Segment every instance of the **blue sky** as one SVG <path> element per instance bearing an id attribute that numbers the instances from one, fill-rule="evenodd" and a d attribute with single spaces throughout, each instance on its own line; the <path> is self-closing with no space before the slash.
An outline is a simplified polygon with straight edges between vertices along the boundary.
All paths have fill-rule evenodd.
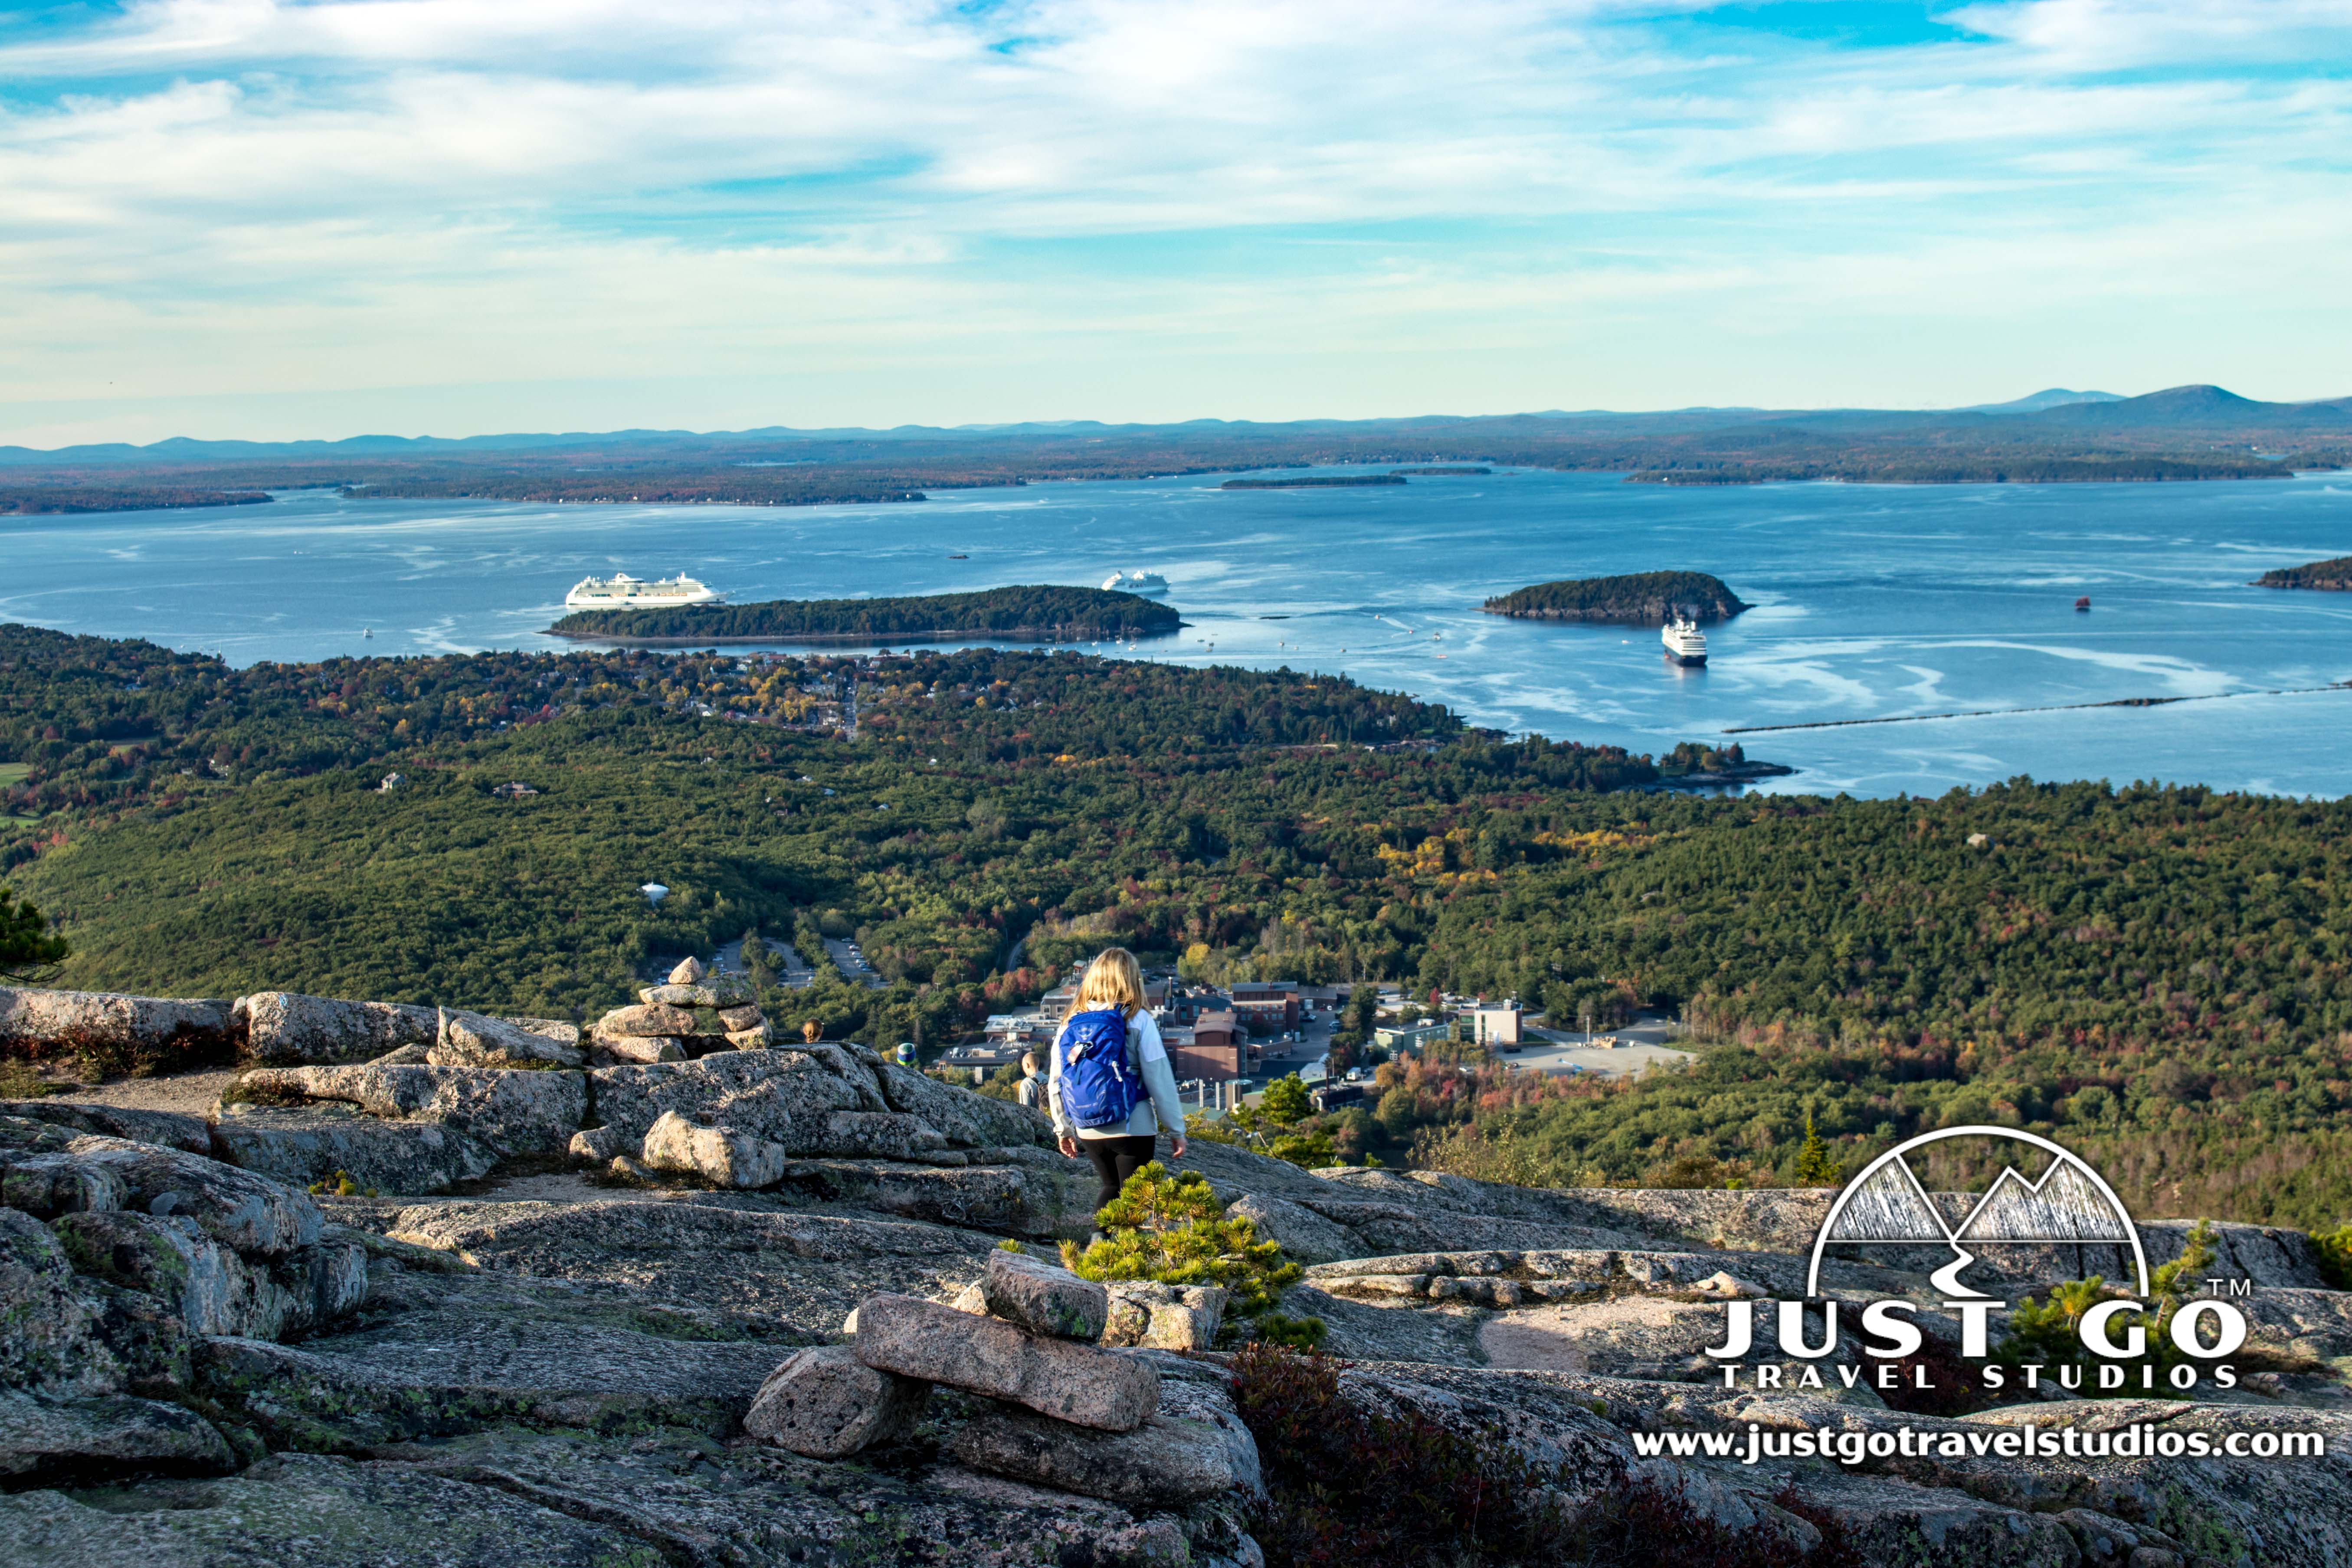
<path id="1" fill-rule="evenodd" d="M 142 0 L 131 5 L 0 5 L 0 442 L 672 426 L 1334 416 L 1713 405 L 1940 406 L 2000 399 L 2055 384 L 2132 393 L 2198 380 L 2273 399 L 2352 394 L 2352 0 L 2004 0 L 1952 5 L 1789 1 L 1706 7 L 1508 2 L 761 4 L 749 0 Z"/>

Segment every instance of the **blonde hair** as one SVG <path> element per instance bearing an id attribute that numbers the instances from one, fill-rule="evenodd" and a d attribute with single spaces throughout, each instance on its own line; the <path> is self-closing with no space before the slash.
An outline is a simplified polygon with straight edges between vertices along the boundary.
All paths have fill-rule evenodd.
<path id="1" fill-rule="evenodd" d="M 1102 952 L 1088 964 L 1066 1017 L 1091 1009 L 1117 1005 L 1131 1019 L 1146 1002 L 1139 963 L 1129 950 L 1115 947 Z"/>

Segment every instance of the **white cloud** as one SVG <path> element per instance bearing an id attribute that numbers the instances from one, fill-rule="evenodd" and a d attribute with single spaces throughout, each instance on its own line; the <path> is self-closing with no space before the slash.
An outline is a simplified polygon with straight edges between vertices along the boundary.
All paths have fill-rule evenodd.
<path id="1" fill-rule="evenodd" d="M 2315 254 L 2346 243 L 2344 5 L 2123 5 L 2102 0 L 2026 0 L 1952 13 L 1978 40 L 1855 50 L 1660 24 L 1621 5 L 1112 3 L 556 5 L 541 0 L 152 0 L 69 37 L 0 47 L 0 78 L 37 85 L 0 106 L 1 364 L 28 400 L 609 376 L 807 365 L 812 377 L 1029 355 L 1006 395 L 1034 396 L 1055 354 L 1100 385 L 1121 353 L 1163 358 L 1203 414 L 1217 407 L 1217 357 L 1358 333 L 1414 353 L 1468 344 L 1506 373 L 1463 384 L 1535 391 L 1565 355 L 1602 381 L 1584 401 L 1630 403 L 1658 384 L 1657 344 L 1842 333 L 1856 320 L 1917 316 L 1966 360 L 2112 300 L 2211 305 L 2260 276 L 2260 309 L 2336 310 Z M 1852 401 L 1852 361 L 1827 354 L 1805 401 Z M 1864 379 L 1936 397 L 1934 360 Z M 996 405 L 956 411 L 966 419 L 1145 409 Z M 1675 401 L 1734 401 L 1694 362 Z M 2058 380 L 2092 383 L 2137 348 L 2115 344 Z M 1330 404 L 1426 381 L 1333 384 Z M 2321 64 L 2282 65 L 2287 37 Z"/>

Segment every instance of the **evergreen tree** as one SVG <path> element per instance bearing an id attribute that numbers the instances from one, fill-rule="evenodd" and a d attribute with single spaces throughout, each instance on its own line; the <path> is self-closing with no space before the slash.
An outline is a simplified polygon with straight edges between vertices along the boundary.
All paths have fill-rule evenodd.
<path id="1" fill-rule="evenodd" d="M 1812 1113 L 1808 1110 L 1805 1121 L 1805 1137 L 1796 1159 L 1795 1178 L 1801 1184 L 1808 1186 L 1834 1186 L 1842 1184 L 1843 1178 L 1843 1164 L 1831 1152 L 1816 1131 Z"/>
<path id="2" fill-rule="evenodd" d="M 16 900 L 5 885 L 0 883 L 0 978 L 21 980 L 32 978 L 37 969 L 64 961 L 69 951 L 67 942 L 47 930 L 47 921 L 29 900 Z"/>

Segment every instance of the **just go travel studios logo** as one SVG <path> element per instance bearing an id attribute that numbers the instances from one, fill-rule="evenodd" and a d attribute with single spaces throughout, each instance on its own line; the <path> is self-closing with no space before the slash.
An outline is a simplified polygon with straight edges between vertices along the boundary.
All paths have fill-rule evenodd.
<path id="1" fill-rule="evenodd" d="M 2010 1127 L 1971 1126 L 1939 1130 L 1909 1140 L 1876 1158 L 1843 1188 L 1831 1207 L 1811 1248 L 1804 1300 L 1728 1302 L 1724 1342 L 1706 1352 L 1719 1363 L 1743 1363 L 1768 1331 L 1791 1365 L 1724 1365 L 1726 1386 L 1735 1386 L 1745 1371 L 1759 1388 L 1824 1388 L 1823 1365 L 1842 1381 L 1892 1391 L 1905 1369 L 1894 1363 L 1916 1356 L 1926 1343 L 1917 1303 L 1886 1298 L 1861 1304 L 1821 1298 L 1821 1275 L 1828 1248 L 1948 1249 L 1951 1259 L 1929 1272 L 1927 1283 L 1959 1327 L 1959 1354 L 1977 1363 L 1988 1393 L 2011 1388 L 2013 1380 L 2062 1394 L 2182 1394 L 2210 1379 L 2216 1388 L 2236 1385 L 2228 1359 L 2247 1339 L 2246 1315 L 2230 1300 L 2206 1295 L 2182 1300 L 2162 1327 L 2181 1359 L 2163 1367 L 2147 1339 L 2158 1316 L 2147 1258 L 2137 1226 L 2108 1183 L 2082 1159 L 2046 1138 Z M 2087 1358 L 2082 1363 L 2014 1366 L 1991 1363 L 1991 1314 L 2012 1304 L 1969 1282 L 1972 1266 L 1993 1263 L 2002 1249 L 2079 1247 L 2078 1258 L 2112 1260 L 2120 1269 L 2093 1262 L 2082 1271 L 2131 1285 L 2131 1294 L 2101 1300 L 2083 1312 L 2075 1328 Z M 2050 1162 L 2033 1180 L 2010 1163 L 1957 1222 L 1928 1194 L 1908 1160 L 1915 1152 L 1938 1142 L 1969 1138 L 1999 1141 L 2036 1150 Z M 1862 1358 L 1837 1358 L 1843 1335 L 1858 1332 Z M 1769 1326 L 1758 1323 L 1759 1306 L 1774 1312 Z"/>

